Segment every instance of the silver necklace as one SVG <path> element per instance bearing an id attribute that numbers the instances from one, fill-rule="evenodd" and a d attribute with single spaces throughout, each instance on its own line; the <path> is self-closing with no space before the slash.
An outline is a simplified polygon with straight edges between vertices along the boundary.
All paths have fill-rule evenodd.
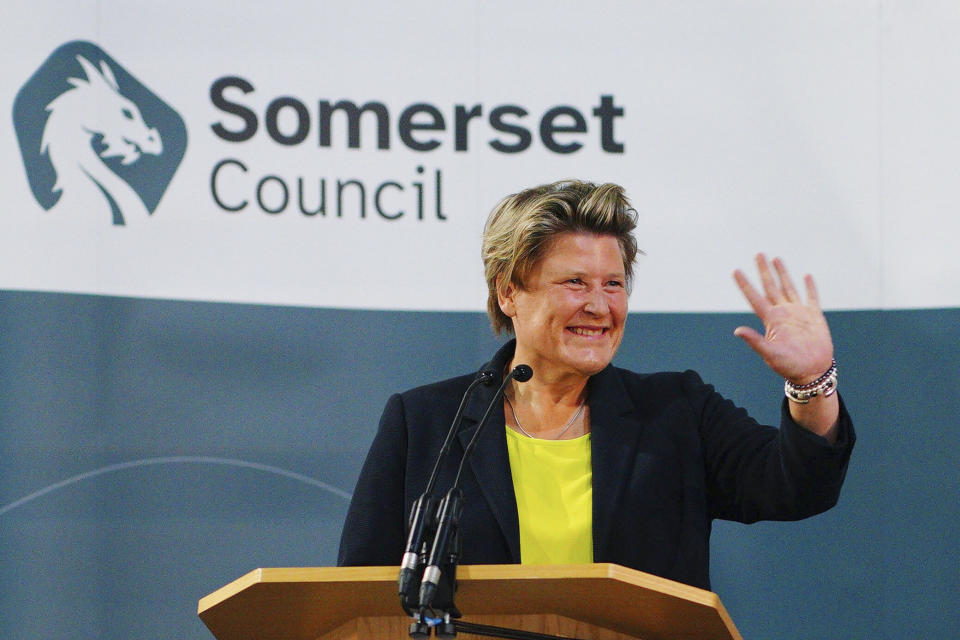
<path id="1" fill-rule="evenodd" d="M 583 411 L 585 406 L 585 402 L 581 402 L 577 410 L 568 422 L 557 435 L 551 439 L 558 440 L 569 430 L 579 417 Z M 531 439 L 535 439 L 537 438 L 523 428 L 518 418 L 513 405 L 508 396 L 504 395 L 511 412 L 514 422 L 521 433 Z"/>

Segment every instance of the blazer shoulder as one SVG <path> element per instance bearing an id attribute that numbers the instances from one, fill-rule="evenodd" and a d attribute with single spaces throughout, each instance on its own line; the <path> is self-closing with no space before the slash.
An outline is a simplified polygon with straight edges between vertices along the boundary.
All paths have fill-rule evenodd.
<path id="1" fill-rule="evenodd" d="M 476 373 L 471 373 L 442 380 L 422 385 L 400 392 L 400 395 L 406 398 L 416 398 L 445 393 L 458 390 L 465 390 L 476 376 Z"/>
<path id="2" fill-rule="evenodd" d="M 438 403 L 451 400 L 458 403 L 461 397 L 477 374 L 473 373 L 455 377 L 440 381 L 418 386 L 396 394 L 406 407 L 436 407 Z"/>
<path id="3" fill-rule="evenodd" d="M 702 388 L 712 388 L 704 382 L 698 373 L 692 370 L 680 371 L 667 371 L 647 373 L 636 372 L 618 367 L 610 367 L 612 376 L 621 383 L 634 400 L 638 394 L 654 394 L 658 396 L 669 396 L 688 395 L 690 391 Z"/>

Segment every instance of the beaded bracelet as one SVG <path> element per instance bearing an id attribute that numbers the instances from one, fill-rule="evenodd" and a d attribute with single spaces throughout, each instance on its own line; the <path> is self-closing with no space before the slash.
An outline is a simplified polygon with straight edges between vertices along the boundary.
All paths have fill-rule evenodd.
<path id="1" fill-rule="evenodd" d="M 832 360 L 830 368 L 821 376 L 813 382 L 802 385 L 796 385 L 785 379 L 784 389 L 784 393 L 789 400 L 799 404 L 807 404 L 811 398 L 821 395 L 827 397 L 833 394 L 837 388 L 838 371 L 836 361 Z"/>

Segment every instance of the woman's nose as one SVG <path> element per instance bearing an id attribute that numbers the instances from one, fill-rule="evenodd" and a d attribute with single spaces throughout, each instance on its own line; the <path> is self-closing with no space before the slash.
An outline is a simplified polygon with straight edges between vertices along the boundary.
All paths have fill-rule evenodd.
<path id="1" fill-rule="evenodd" d="M 596 315 L 605 315 L 609 309 L 609 305 L 602 289 L 598 288 L 594 288 L 589 292 L 587 294 L 587 299 L 583 309 L 587 312 Z"/>

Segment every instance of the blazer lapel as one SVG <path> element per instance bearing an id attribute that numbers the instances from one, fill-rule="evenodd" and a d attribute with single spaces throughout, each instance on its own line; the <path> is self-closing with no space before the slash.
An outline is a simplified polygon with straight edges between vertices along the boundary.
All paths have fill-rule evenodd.
<path id="1" fill-rule="evenodd" d="M 520 563 L 519 526 L 516 502 L 506 444 L 505 425 L 502 406 L 495 408 L 491 414 L 488 423 L 480 434 L 468 464 L 508 544 L 514 563 Z M 464 449 L 478 429 L 478 419 L 468 428 L 461 430 L 458 437 Z"/>
<path id="2" fill-rule="evenodd" d="M 616 506 L 622 503 L 621 494 L 624 489 L 624 478 L 630 477 L 630 466 L 632 462 L 625 453 L 631 450 L 642 429 L 642 425 L 634 415 L 635 408 L 614 366 L 610 366 L 591 378 L 588 395 L 590 408 L 593 499 L 593 530 L 594 562 L 603 562 L 606 555 L 610 533 L 617 524 Z"/>
<path id="3" fill-rule="evenodd" d="M 479 437 L 467 463 L 475 478 L 508 544 L 514 564 L 520 561 L 519 523 L 505 434 L 505 421 L 502 403 L 494 407 Z M 464 450 L 477 431 L 480 421 L 502 380 L 502 372 L 512 356 L 515 342 L 511 341 L 501 348 L 490 363 L 485 368 L 496 372 L 495 380 L 490 386 L 480 387 L 465 407 L 463 425 L 457 436 Z"/>

